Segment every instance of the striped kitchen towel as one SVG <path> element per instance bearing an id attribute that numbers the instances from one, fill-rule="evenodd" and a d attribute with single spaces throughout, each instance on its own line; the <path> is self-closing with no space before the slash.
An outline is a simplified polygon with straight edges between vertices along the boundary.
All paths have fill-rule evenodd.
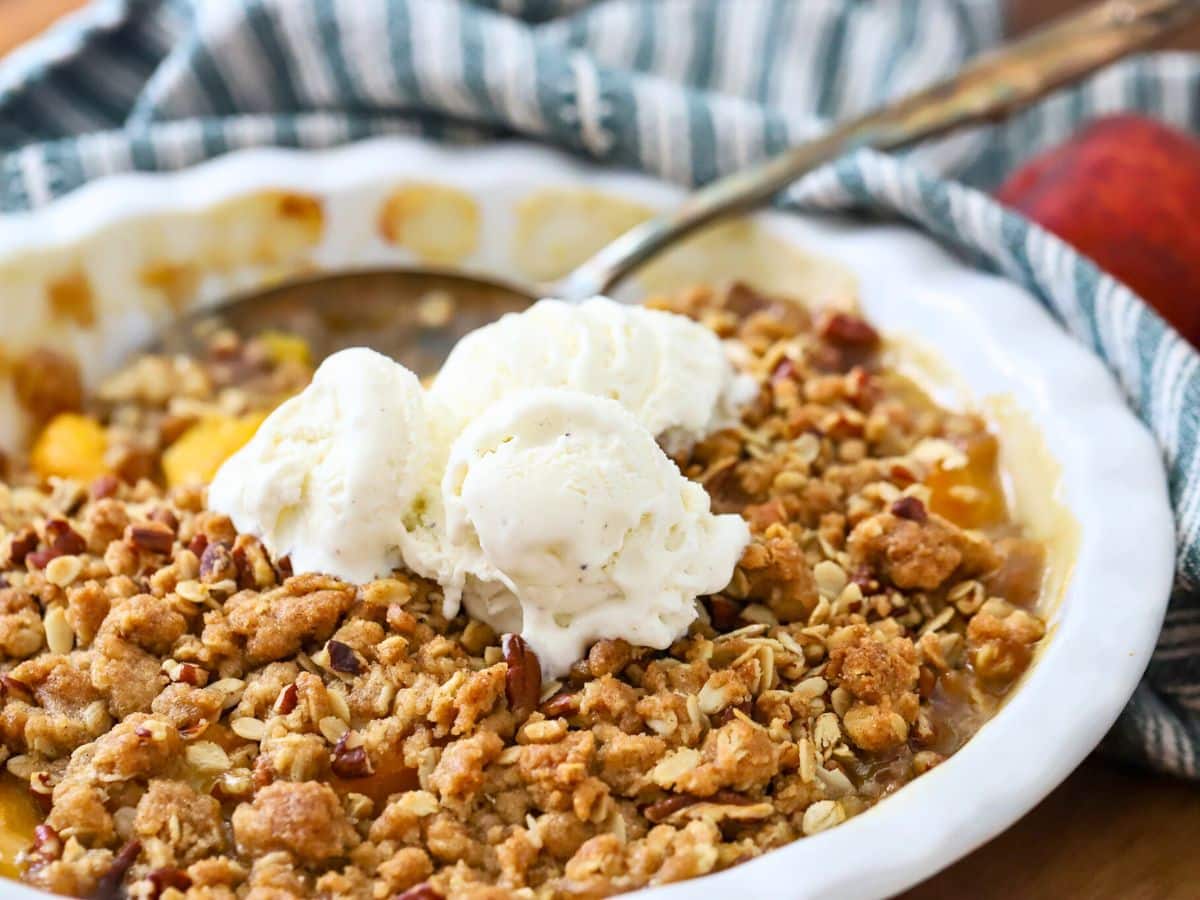
<path id="1" fill-rule="evenodd" d="M 241 147 L 270 144 L 319 148 L 387 132 L 418 134 L 445 141 L 479 141 L 520 134 L 687 184 L 702 183 L 819 130 L 833 118 L 850 115 L 944 75 L 999 38 L 1003 23 L 993 0 L 299 0 L 99 0 L 0 64 L 0 212 L 36 207 L 106 172 L 178 168 Z M 974 188 L 993 186 L 1024 157 L 1066 138 L 1091 116 L 1137 109 L 1194 131 L 1200 130 L 1200 59 L 1164 53 L 1112 67 L 1083 86 L 1054 96 L 1011 122 L 921 147 L 901 159 L 859 152 L 805 179 L 780 199 L 785 204 L 856 211 L 907 219 L 1034 291 L 1069 331 L 1106 361 L 1164 451 L 1178 526 L 1178 583 L 1157 652 L 1141 686 L 1107 742 L 1112 751 L 1173 773 L 1200 778 L 1200 357 L 1133 295 L 1048 235 L 992 203 Z"/>

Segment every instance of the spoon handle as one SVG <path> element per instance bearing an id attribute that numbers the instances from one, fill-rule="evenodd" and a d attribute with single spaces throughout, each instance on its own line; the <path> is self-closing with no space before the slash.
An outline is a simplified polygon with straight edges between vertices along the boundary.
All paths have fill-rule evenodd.
<path id="1" fill-rule="evenodd" d="M 592 256 L 555 285 L 545 287 L 546 295 L 572 300 L 606 293 L 641 264 L 692 231 L 721 218 L 758 207 L 808 171 L 862 146 L 892 151 L 965 126 L 997 120 L 1031 104 L 1035 100 L 1173 32 L 1200 16 L 1200 0 L 1104 0 L 968 63 L 957 75 L 860 117 L 837 125 L 824 135 L 787 150 L 752 167 L 720 179 L 699 190 L 676 209 L 636 226 Z"/>

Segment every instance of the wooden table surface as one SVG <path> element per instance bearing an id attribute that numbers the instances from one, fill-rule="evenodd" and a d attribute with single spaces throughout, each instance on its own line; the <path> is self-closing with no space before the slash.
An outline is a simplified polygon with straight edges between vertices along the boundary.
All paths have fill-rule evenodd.
<path id="1" fill-rule="evenodd" d="M 1065 897 L 1104 900 L 1194 900 L 1200 896 L 1200 786 L 1162 778 L 1092 757 L 1026 817 L 1003 834 L 936 877 L 904 894 L 905 900 L 940 900 L 944 898 L 971 898 L 975 900 L 1058 900 Z M 39 32 L 59 16 L 82 5 L 81 0 L 0 0 L 0 55 Z M 1014 0 L 1011 18 L 1015 30 L 1028 27 L 1061 11 L 1081 5 L 1081 0 Z M 1169 45 L 1200 50 L 1200 27 L 1195 27 Z"/>

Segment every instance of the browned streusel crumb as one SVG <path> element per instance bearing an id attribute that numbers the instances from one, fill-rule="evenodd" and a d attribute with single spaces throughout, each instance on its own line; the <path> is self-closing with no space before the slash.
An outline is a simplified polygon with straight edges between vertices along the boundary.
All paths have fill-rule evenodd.
<path id="1" fill-rule="evenodd" d="M 89 484 L 35 477 L 17 463 L 0 494 L 0 714 L 5 804 L 38 803 L 43 821 L 20 865 L 27 883 L 65 894 L 201 900 L 258 900 L 315 895 L 363 899 L 601 896 L 707 874 L 843 822 L 955 752 L 991 713 L 1027 666 L 1046 628 L 1033 609 L 1041 588 L 1042 550 L 1009 521 L 995 471 L 996 443 L 979 418 L 941 410 L 879 361 L 880 338 L 866 322 L 846 313 L 820 314 L 737 285 L 727 290 L 696 289 L 655 304 L 694 317 L 740 347 L 739 366 L 761 384 L 739 427 L 713 435 L 676 460 L 685 474 L 707 486 L 717 510 L 743 514 L 753 536 L 726 590 L 702 601 L 699 621 L 665 653 L 602 640 L 560 681 L 543 685 L 529 647 L 464 616 L 445 620 L 437 586 L 403 573 L 361 586 L 300 574 L 206 506 L 198 487 L 163 487 L 163 453 L 199 422 L 261 413 L 304 384 L 306 369 L 262 343 L 219 336 L 204 360 L 141 358 L 87 401 L 68 371 L 28 396 L 41 418 L 81 408 L 105 429 L 110 473 Z"/>

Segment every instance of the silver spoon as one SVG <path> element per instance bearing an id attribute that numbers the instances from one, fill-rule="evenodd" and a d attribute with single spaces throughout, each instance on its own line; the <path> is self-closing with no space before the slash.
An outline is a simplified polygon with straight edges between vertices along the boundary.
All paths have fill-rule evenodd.
<path id="1" fill-rule="evenodd" d="M 509 311 L 522 309 L 541 296 L 575 300 L 606 293 L 649 258 L 706 224 L 758 207 L 812 169 L 859 147 L 894 150 L 968 126 L 1004 118 L 1050 92 L 1174 32 L 1200 16 L 1200 0 L 1104 0 L 973 61 L 953 77 L 858 118 L 837 125 L 825 134 L 700 189 L 675 209 L 633 227 L 557 282 L 522 285 L 478 275 L 408 268 L 313 275 L 225 301 L 175 324 L 159 345 L 168 352 L 195 351 L 203 336 L 222 326 L 247 336 L 269 328 L 291 330 L 309 339 L 318 358 L 345 346 L 366 345 L 391 355 L 421 375 L 434 372 L 459 337 Z"/>

